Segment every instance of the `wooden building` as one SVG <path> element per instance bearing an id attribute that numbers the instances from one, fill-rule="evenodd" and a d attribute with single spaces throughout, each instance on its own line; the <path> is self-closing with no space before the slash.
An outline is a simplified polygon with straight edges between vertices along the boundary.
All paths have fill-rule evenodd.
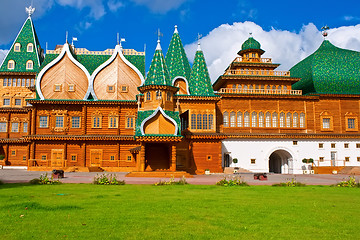
<path id="1" fill-rule="evenodd" d="M 212 86 L 204 57 L 199 43 L 192 68 L 186 55 L 176 26 L 165 58 L 159 40 L 148 72 L 145 77 L 145 55 L 131 55 L 133 51 L 125 51 L 119 43 L 114 49 L 102 53 L 80 50 L 67 42 L 44 57 L 29 12 L 29 16 L 0 68 L 0 92 L 2 99 L 0 110 L 0 166 L 27 166 L 29 170 L 42 170 L 63 169 L 75 171 L 92 171 L 99 170 L 131 172 L 131 176 L 155 176 L 162 173 L 179 175 L 204 173 L 207 168 L 212 172 L 222 172 L 228 166 L 255 172 L 303 173 L 309 166 L 301 162 L 303 158 L 314 158 L 317 166 L 335 167 L 360 165 L 358 118 L 360 113 L 359 64 L 360 53 L 337 48 L 326 40 L 316 52 L 296 65 L 289 71 L 275 71 L 278 66 L 269 58 L 261 58 L 264 51 L 253 36 L 246 40 L 235 59 Z"/>

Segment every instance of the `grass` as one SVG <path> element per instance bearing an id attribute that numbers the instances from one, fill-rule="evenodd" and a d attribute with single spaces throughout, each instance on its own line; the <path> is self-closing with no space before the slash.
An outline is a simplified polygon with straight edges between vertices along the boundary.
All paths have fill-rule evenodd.
<path id="1" fill-rule="evenodd" d="M 139 185 L 109 186 L 82 184 L 40 185 L 5 184 L 0 186 L 0 235 L 2 240 L 9 239 L 164 239 L 323 239 L 357 239 L 360 235 L 360 189 L 323 187 L 319 186 L 310 186 L 298 188 L 279 188 L 268 186 L 234 187 L 183 185 L 179 186 L 161 186 Z"/>

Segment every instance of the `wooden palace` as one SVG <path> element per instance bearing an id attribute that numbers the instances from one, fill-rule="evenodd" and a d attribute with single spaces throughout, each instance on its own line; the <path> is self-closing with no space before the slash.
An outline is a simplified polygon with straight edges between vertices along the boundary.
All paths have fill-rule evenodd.
<path id="1" fill-rule="evenodd" d="M 68 42 L 45 54 L 40 45 L 30 13 L 11 47 L 0 68 L 0 166 L 25 166 L 29 170 L 41 170 L 64 169 L 70 171 L 119 171 L 130 172 L 134 176 L 154 176 L 158 173 L 187 174 L 202 174 L 206 170 L 213 172 L 223 172 L 224 168 L 231 167 L 245 171 L 285 173 L 305 173 L 309 167 L 301 159 L 310 158 L 315 159 L 315 166 L 333 170 L 349 166 L 360 166 L 359 116 L 360 112 L 360 53 L 335 47 L 327 40 L 311 55 L 296 65 L 289 71 L 275 71 L 279 64 L 273 63 L 270 58 L 262 58 L 261 44 L 251 36 L 243 43 L 238 55 L 212 86 L 203 52 L 199 43 L 192 68 L 186 55 L 176 26 L 165 57 L 159 40 L 149 70 L 145 75 L 145 53 L 122 48 L 121 42 L 112 49 L 96 52 L 77 48 Z"/>

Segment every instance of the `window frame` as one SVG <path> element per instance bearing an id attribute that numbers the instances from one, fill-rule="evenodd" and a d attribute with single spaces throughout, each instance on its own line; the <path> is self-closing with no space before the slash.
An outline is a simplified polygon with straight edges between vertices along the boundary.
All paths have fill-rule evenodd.
<path id="1" fill-rule="evenodd" d="M 48 128 L 49 126 L 49 116 L 44 115 L 40 115 L 39 118 L 39 128 Z"/>

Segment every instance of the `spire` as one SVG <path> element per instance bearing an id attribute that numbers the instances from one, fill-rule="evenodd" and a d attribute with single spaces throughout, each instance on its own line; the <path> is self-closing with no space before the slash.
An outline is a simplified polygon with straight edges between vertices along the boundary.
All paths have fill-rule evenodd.
<path id="1" fill-rule="evenodd" d="M 32 21 L 31 16 L 35 9 L 30 6 L 29 8 L 26 8 L 29 15 L 19 32 L 1 66 L 0 67 L 0 72 L 38 72 L 39 67 L 43 60 L 43 53 Z M 10 60 L 14 61 L 13 68 L 8 69 L 8 63 Z M 32 61 L 33 65 L 32 69 L 27 68 L 27 63 Z"/>
<path id="2" fill-rule="evenodd" d="M 153 57 L 147 77 L 145 81 L 144 85 L 171 85 L 170 83 L 170 79 L 168 71 L 166 66 L 165 61 L 162 50 L 160 44 L 160 40 L 157 40 L 157 45 L 154 56 Z"/>
<path id="3" fill-rule="evenodd" d="M 197 51 L 201 51 L 201 47 L 200 40 L 202 36 L 202 35 L 198 33 L 198 44 Z"/>
<path id="4" fill-rule="evenodd" d="M 34 8 L 30 5 L 29 7 L 25 7 L 26 11 L 27 12 L 29 17 L 31 17 L 33 13 L 34 13 L 36 9 Z"/>
<path id="5" fill-rule="evenodd" d="M 177 28 L 177 26 L 175 26 L 175 30 L 173 35 L 165 58 L 167 66 L 169 70 L 170 78 L 172 80 L 176 77 L 181 76 L 187 78 L 185 79 L 189 79 L 190 75 L 191 69 L 189 62 L 182 44 Z"/>
<path id="6" fill-rule="evenodd" d="M 198 44 L 198 49 L 195 55 L 195 57 L 189 81 L 189 86 L 190 94 L 192 95 L 209 96 L 213 96 L 214 94 L 206 63 L 203 53 L 200 47 L 200 41 Z"/>

